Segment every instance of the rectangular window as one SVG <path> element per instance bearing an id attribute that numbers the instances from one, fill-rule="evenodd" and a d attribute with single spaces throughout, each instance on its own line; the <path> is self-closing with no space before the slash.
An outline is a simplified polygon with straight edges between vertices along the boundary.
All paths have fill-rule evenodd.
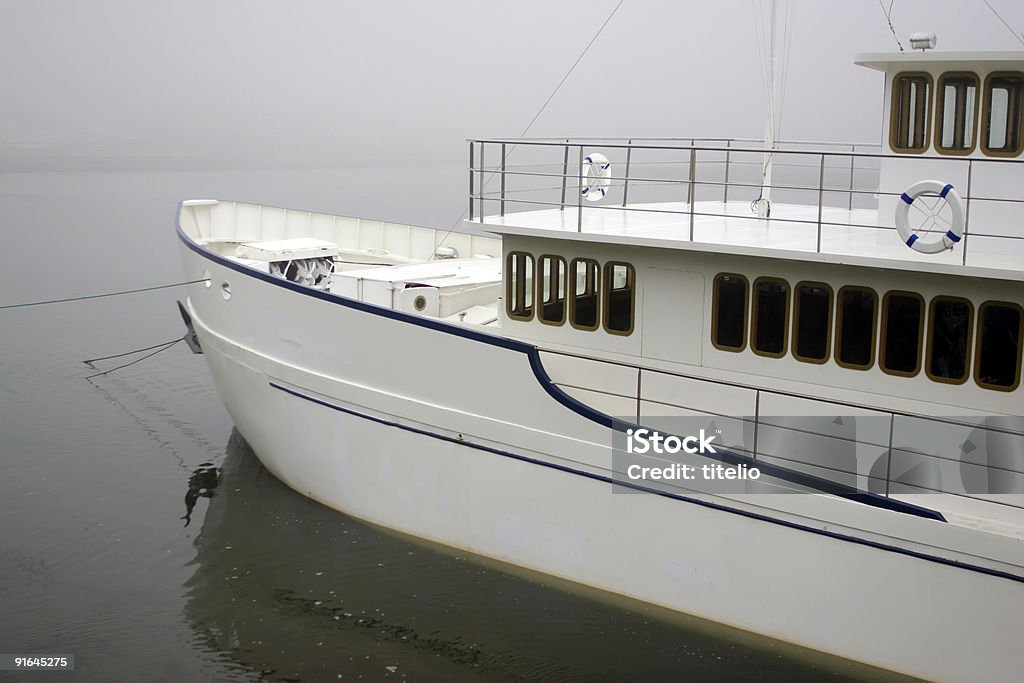
<path id="1" fill-rule="evenodd" d="M 533 316 L 533 268 L 534 264 L 532 255 L 524 252 L 510 252 L 507 259 L 506 290 L 506 309 L 509 318 L 517 320 L 531 320 Z"/>
<path id="2" fill-rule="evenodd" d="M 577 329 L 586 330 L 596 330 L 598 326 L 599 276 L 599 267 L 596 261 L 588 259 L 574 259 L 570 266 L 570 274 L 572 278 L 572 295 L 570 299 L 570 324 Z"/>
<path id="3" fill-rule="evenodd" d="M 840 366 L 853 369 L 866 370 L 873 366 L 875 349 L 875 334 L 877 310 L 877 294 L 870 288 L 854 286 L 847 286 L 840 289 L 838 300 L 836 354 L 836 361 Z"/>
<path id="4" fill-rule="evenodd" d="M 972 307 L 969 301 L 959 298 L 940 296 L 932 300 L 929 313 L 929 327 L 926 372 L 931 379 L 941 382 L 959 384 L 967 379 L 968 360 L 970 352 L 972 317 Z"/>
<path id="5" fill-rule="evenodd" d="M 913 152 L 924 152 L 928 143 L 930 93 L 931 77 L 923 73 L 903 73 L 894 78 L 892 92 L 892 104 L 890 120 L 890 142 L 894 151 Z"/>
<path id="6" fill-rule="evenodd" d="M 793 338 L 793 354 L 798 360 L 816 363 L 823 363 L 828 359 L 830 343 L 832 308 L 832 289 L 825 283 L 802 282 L 797 285 L 794 293 Z"/>
<path id="7" fill-rule="evenodd" d="M 975 378 L 978 384 L 985 388 L 1007 391 L 1015 390 L 1020 381 L 1022 352 L 1021 338 L 1024 331 L 1021 307 L 1014 304 L 994 302 L 986 302 L 980 307 L 977 340 Z"/>
<path id="8" fill-rule="evenodd" d="M 634 324 L 635 272 L 633 267 L 629 264 L 617 262 L 610 262 L 605 265 L 605 307 L 604 326 L 607 331 L 614 334 L 627 335 L 631 334 Z"/>
<path id="9" fill-rule="evenodd" d="M 974 74 L 960 73 L 943 74 L 938 83 L 937 112 L 936 118 L 937 126 L 936 146 L 940 152 L 946 152 L 956 154 L 966 154 L 973 150 L 977 102 L 978 79 Z"/>
<path id="10" fill-rule="evenodd" d="M 555 325 L 562 325 L 566 318 L 566 262 L 562 257 L 545 255 L 540 257 L 538 261 L 538 298 L 540 302 L 539 313 L 539 318 L 543 323 Z"/>
<path id="11" fill-rule="evenodd" d="M 771 278 L 760 278 L 754 282 L 754 300 L 752 308 L 752 348 L 756 354 L 779 358 L 785 354 L 787 345 L 787 324 L 789 300 L 789 287 L 787 281 Z"/>
<path id="12" fill-rule="evenodd" d="M 923 299 L 915 293 L 893 291 L 886 294 L 882 303 L 881 364 L 884 373 L 908 377 L 916 375 L 920 369 L 921 345 L 924 321 L 924 306 Z"/>
<path id="13" fill-rule="evenodd" d="M 1024 99 L 1024 74 L 1016 73 L 998 73 L 990 75 L 986 80 L 984 98 L 982 148 L 986 154 L 997 156 L 1015 156 L 1021 152 L 1022 99 Z"/>
<path id="14" fill-rule="evenodd" d="M 742 275 L 722 273 L 718 275 L 714 280 L 712 323 L 712 343 L 717 348 L 729 351 L 742 351 L 746 345 L 746 320 L 748 301 L 748 282 Z"/>

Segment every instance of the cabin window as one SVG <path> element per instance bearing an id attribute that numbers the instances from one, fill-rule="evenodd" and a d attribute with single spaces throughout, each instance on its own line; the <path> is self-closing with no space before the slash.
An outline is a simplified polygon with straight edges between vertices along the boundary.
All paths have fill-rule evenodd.
<path id="1" fill-rule="evenodd" d="M 631 265 L 619 262 L 607 262 L 605 266 L 605 307 L 604 326 L 607 331 L 614 334 L 629 335 L 633 331 L 634 323 L 635 289 L 635 270 Z"/>
<path id="2" fill-rule="evenodd" d="M 748 280 L 741 275 L 722 273 L 715 278 L 713 296 L 712 325 L 712 342 L 715 347 L 727 351 L 742 351 L 746 345 L 746 321 L 748 302 Z"/>
<path id="3" fill-rule="evenodd" d="M 895 375 L 908 377 L 916 375 L 920 369 L 921 344 L 924 322 L 924 301 L 919 295 L 907 292 L 894 292 L 886 293 L 883 300 L 882 311 L 882 340 L 881 365 L 884 372 Z"/>
<path id="4" fill-rule="evenodd" d="M 942 382 L 960 384 L 966 380 L 971 338 L 972 307 L 969 301 L 960 298 L 941 296 L 932 299 L 929 314 L 929 327 L 926 372 L 931 379 Z"/>
<path id="5" fill-rule="evenodd" d="M 507 261 L 506 292 L 506 308 L 508 317 L 517 320 L 530 320 L 533 316 L 533 271 L 534 263 L 532 255 L 524 252 L 510 252 Z"/>
<path id="6" fill-rule="evenodd" d="M 597 262 L 589 259 L 574 259 L 571 263 L 569 271 L 572 281 L 572 295 L 570 299 L 570 324 L 577 329 L 586 330 L 596 330 L 598 326 L 599 276 L 600 270 Z"/>
<path id="7" fill-rule="evenodd" d="M 830 343 L 832 310 L 832 289 L 825 283 L 802 282 L 795 286 L 794 294 L 793 335 L 793 354 L 798 360 L 815 363 L 823 363 L 828 359 Z"/>
<path id="8" fill-rule="evenodd" d="M 842 367 L 861 370 L 867 370 L 873 366 L 875 350 L 875 334 L 877 314 L 877 293 L 870 288 L 855 286 L 847 286 L 840 289 L 838 297 L 837 320 L 836 363 Z"/>
<path id="9" fill-rule="evenodd" d="M 930 93 L 931 77 L 924 73 L 901 73 L 894 78 L 892 92 L 892 104 L 890 120 L 890 142 L 894 151 L 919 153 L 926 150 L 928 142 Z"/>
<path id="10" fill-rule="evenodd" d="M 973 74 L 963 73 L 945 74 L 939 79 L 937 89 L 936 117 L 937 125 L 936 146 L 939 151 L 952 154 L 966 154 L 973 150 L 978 92 L 978 78 Z"/>
<path id="11" fill-rule="evenodd" d="M 985 388 L 1007 391 L 1011 391 L 1019 385 L 1021 369 L 1022 349 L 1021 338 L 1024 331 L 1021 307 L 1014 304 L 994 302 L 986 302 L 979 308 L 975 376 L 978 384 Z"/>
<path id="12" fill-rule="evenodd" d="M 1024 97 L 1024 74 L 1016 73 L 995 73 L 986 78 L 983 115 L 982 149 L 986 154 L 996 156 L 1015 156 L 1021 152 L 1022 101 Z"/>
<path id="13" fill-rule="evenodd" d="M 557 325 L 562 325 L 566 318 L 566 262 L 562 257 L 545 255 L 538 258 L 538 282 L 539 318 L 542 323 Z"/>
<path id="14" fill-rule="evenodd" d="M 756 354 L 773 357 L 780 357 L 785 354 L 787 345 L 787 324 L 789 300 L 789 284 L 783 280 L 772 278 L 760 278 L 754 282 L 754 299 L 752 307 L 752 348 Z"/>

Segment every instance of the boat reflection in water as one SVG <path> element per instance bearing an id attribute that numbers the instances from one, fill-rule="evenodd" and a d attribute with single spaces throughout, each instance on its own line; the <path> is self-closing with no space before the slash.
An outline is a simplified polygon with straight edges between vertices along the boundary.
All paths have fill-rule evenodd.
<path id="1" fill-rule="evenodd" d="M 789 680 L 890 678 L 889 674 L 759 637 L 472 556 L 465 556 L 343 516 L 290 490 L 267 472 L 237 431 L 232 434 L 221 469 L 206 463 L 189 478 L 186 505 L 195 505 L 200 497 L 210 500 L 204 516 L 200 505 L 192 518 L 200 524 L 194 574 L 187 585 L 186 616 L 196 635 L 197 645 L 237 666 L 238 679 L 288 680 L 413 679 L 417 680 L 512 679 L 573 681 L 626 680 L 731 680 L 753 676 Z"/>

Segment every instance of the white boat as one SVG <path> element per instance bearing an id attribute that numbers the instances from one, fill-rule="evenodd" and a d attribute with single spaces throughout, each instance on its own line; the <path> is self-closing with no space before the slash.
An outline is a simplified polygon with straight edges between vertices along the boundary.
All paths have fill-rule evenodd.
<path id="1" fill-rule="evenodd" d="M 477 139 L 469 141 L 469 215 L 465 233 L 227 201 L 189 200 L 179 206 L 178 229 L 190 291 L 185 311 L 234 423 L 267 468 L 293 489 L 340 511 L 432 541 L 869 664 L 933 680 L 1016 681 L 1024 665 L 1024 391 L 1020 386 L 1024 253 L 1024 53 L 919 52 L 859 55 L 855 61 L 885 75 L 881 145 L 768 142 L 735 140 Z M 645 427 L 679 438 L 692 453 L 628 452 L 627 430 Z M 736 480 L 668 478 L 683 467 L 729 466 Z"/>

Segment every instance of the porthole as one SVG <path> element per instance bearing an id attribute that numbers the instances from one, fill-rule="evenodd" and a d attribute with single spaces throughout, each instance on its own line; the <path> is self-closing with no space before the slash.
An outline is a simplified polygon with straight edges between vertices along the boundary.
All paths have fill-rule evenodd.
<path id="1" fill-rule="evenodd" d="M 423 311 L 426 307 L 426 298 L 421 295 L 415 297 L 414 302 L 414 307 L 416 311 Z"/>

